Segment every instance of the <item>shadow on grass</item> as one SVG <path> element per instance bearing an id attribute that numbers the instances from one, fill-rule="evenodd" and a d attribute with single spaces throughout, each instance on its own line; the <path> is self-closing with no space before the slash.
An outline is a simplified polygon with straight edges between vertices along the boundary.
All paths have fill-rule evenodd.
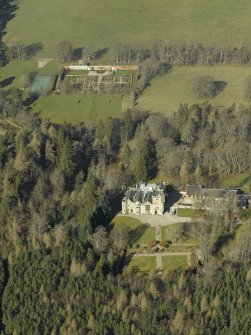
<path id="1" fill-rule="evenodd" d="M 9 21 L 15 17 L 15 13 L 18 8 L 19 8 L 13 1 L 7 0 L 0 0 L 0 40 L 2 37 L 6 32 L 5 31 L 6 26 Z"/>
<path id="2" fill-rule="evenodd" d="M 25 46 L 26 54 L 27 54 L 27 58 L 30 59 L 34 56 L 35 56 L 37 52 L 41 51 L 43 48 L 43 47 L 42 43 L 38 42 L 34 43 L 33 43 L 29 45 Z"/>
<path id="3" fill-rule="evenodd" d="M 23 103 L 24 106 L 28 107 L 33 104 L 37 99 L 38 101 L 39 96 L 36 94 L 32 94 L 32 95 L 26 98 Z"/>
<path id="4" fill-rule="evenodd" d="M 82 52 L 83 48 L 75 48 L 74 50 L 73 48 L 72 59 L 73 60 L 78 60 L 82 58 Z"/>
<path id="5" fill-rule="evenodd" d="M 141 224 L 143 225 L 139 225 L 137 228 L 129 230 L 129 239 L 131 244 L 136 244 L 144 234 L 147 229 L 150 226 L 147 224 Z"/>
<path id="6" fill-rule="evenodd" d="M 109 48 L 104 48 L 95 52 L 95 59 L 98 60 L 100 59 L 108 52 Z"/>
<path id="7" fill-rule="evenodd" d="M 235 239 L 237 233 L 241 226 L 242 225 L 237 225 L 232 233 L 225 235 L 221 235 L 214 244 L 213 249 L 213 255 L 217 255 L 216 256 L 221 254 L 221 251 L 223 247 L 228 245 L 229 243 Z"/>
<path id="8" fill-rule="evenodd" d="M 0 82 L 0 88 L 3 88 L 11 84 L 12 84 L 15 79 L 15 76 L 10 76 L 12 77 L 9 77 L 5 79 Z"/>
<path id="9" fill-rule="evenodd" d="M 219 94 L 224 91 L 225 87 L 227 86 L 227 82 L 223 81 L 214 81 L 215 89 L 215 96 Z"/>

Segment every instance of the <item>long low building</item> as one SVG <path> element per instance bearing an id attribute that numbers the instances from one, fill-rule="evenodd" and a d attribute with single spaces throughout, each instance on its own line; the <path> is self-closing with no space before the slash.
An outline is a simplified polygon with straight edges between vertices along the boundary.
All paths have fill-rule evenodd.
<path id="1" fill-rule="evenodd" d="M 153 184 L 149 184 L 141 183 L 133 187 L 129 187 L 125 193 L 125 195 L 122 201 L 122 213 L 125 214 L 131 214 L 129 213 L 139 214 L 163 215 L 164 211 L 165 202 L 166 186 L 164 182 L 160 182 Z"/>
<path id="2" fill-rule="evenodd" d="M 201 208 L 208 209 L 207 199 L 210 199 L 216 201 L 221 201 L 225 200 L 229 198 L 235 199 L 237 206 L 241 207 L 245 209 L 249 207 L 250 200 L 250 196 L 242 193 L 239 189 L 224 189 L 208 188 L 201 185 L 192 184 L 188 184 L 187 187 L 186 192 L 182 192 L 182 198 L 178 202 L 175 207 L 178 208 L 193 208 L 195 209 L 199 207 Z"/>

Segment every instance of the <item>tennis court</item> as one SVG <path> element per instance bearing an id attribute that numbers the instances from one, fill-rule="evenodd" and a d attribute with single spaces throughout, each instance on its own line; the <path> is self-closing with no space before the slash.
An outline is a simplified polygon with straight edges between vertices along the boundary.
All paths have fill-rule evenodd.
<path id="1" fill-rule="evenodd" d="M 33 93 L 34 93 L 45 96 L 46 95 L 50 92 L 53 86 L 53 76 L 35 76 L 33 79 L 30 90 L 32 94 Z"/>

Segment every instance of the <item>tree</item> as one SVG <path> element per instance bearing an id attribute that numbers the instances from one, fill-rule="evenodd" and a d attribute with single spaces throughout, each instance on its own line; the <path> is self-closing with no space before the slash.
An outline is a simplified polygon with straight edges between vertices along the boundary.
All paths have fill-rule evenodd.
<path id="1" fill-rule="evenodd" d="M 207 76 L 200 76 L 193 80 L 192 85 L 192 89 L 197 98 L 210 98 L 214 97 L 217 93 L 217 86 L 215 81 L 214 78 Z"/>
<path id="2" fill-rule="evenodd" d="M 251 101 L 251 76 L 248 76 L 246 80 L 246 93 L 249 101 L 250 99 Z"/>
<path id="3" fill-rule="evenodd" d="M 118 249 L 124 249 L 127 247 L 129 240 L 129 235 L 127 226 L 124 224 L 120 224 L 122 225 L 116 225 L 113 230 L 112 233 L 111 237 L 114 244 Z"/>
<path id="4" fill-rule="evenodd" d="M 62 59 L 63 59 L 64 62 L 69 61 L 71 60 L 73 52 L 73 47 L 71 42 L 67 41 L 63 41 L 59 43 L 58 43 L 56 47 L 57 56 Z"/>
<path id="5" fill-rule="evenodd" d="M 184 329 L 185 324 L 184 319 L 185 319 L 183 314 L 179 309 L 176 313 L 174 320 L 173 318 L 172 327 L 172 331 L 176 333 L 177 332 L 178 334 L 182 334 Z"/>
<path id="6" fill-rule="evenodd" d="M 60 168 L 63 174 L 70 177 L 74 174 L 75 169 L 76 165 L 76 159 L 74 159 L 74 153 L 73 146 L 71 142 L 67 137 L 64 142 L 62 148 L 60 148 L 59 163 Z"/>
<path id="7" fill-rule="evenodd" d="M 208 301 L 206 294 L 203 294 L 201 301 L 201 306 L 200 304 L 201 310 L 202 314 L 203 313 L 207 312 L 208 308 L 209 308 Z"/>
<path id="8" fill-rule="evenodd" d="M 95 231 L 95 233 L 91 235 L 89 239 L 92 244 L 97 251 L 100 252 L 104 252 L 108 244 L 107 232 L 105 228 L 102 226 L 98 226 Z"/>
<path id="9" fill-rule="evenodd" d="M 5 43 L 0 40 L 0 67 L 5 66 L 7 62 L 7 49 Z"/>

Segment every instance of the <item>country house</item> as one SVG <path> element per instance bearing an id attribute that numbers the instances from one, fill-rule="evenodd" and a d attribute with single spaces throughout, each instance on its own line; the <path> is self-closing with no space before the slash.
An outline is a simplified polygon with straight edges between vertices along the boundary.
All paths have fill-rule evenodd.
<path id="1" fill-rule="evenodd" d="M 125 214 L 131 214 L 129 213 L 140 214 L 163 215 L 164 211 L 165 199 L 165 195 L 166 185 L 162 181 L 157 183 L 151 184 L 140 183 L 134 187 L 129 187 L 125 193 L 125 195 L 122 201 L 122 213 Z"/>

